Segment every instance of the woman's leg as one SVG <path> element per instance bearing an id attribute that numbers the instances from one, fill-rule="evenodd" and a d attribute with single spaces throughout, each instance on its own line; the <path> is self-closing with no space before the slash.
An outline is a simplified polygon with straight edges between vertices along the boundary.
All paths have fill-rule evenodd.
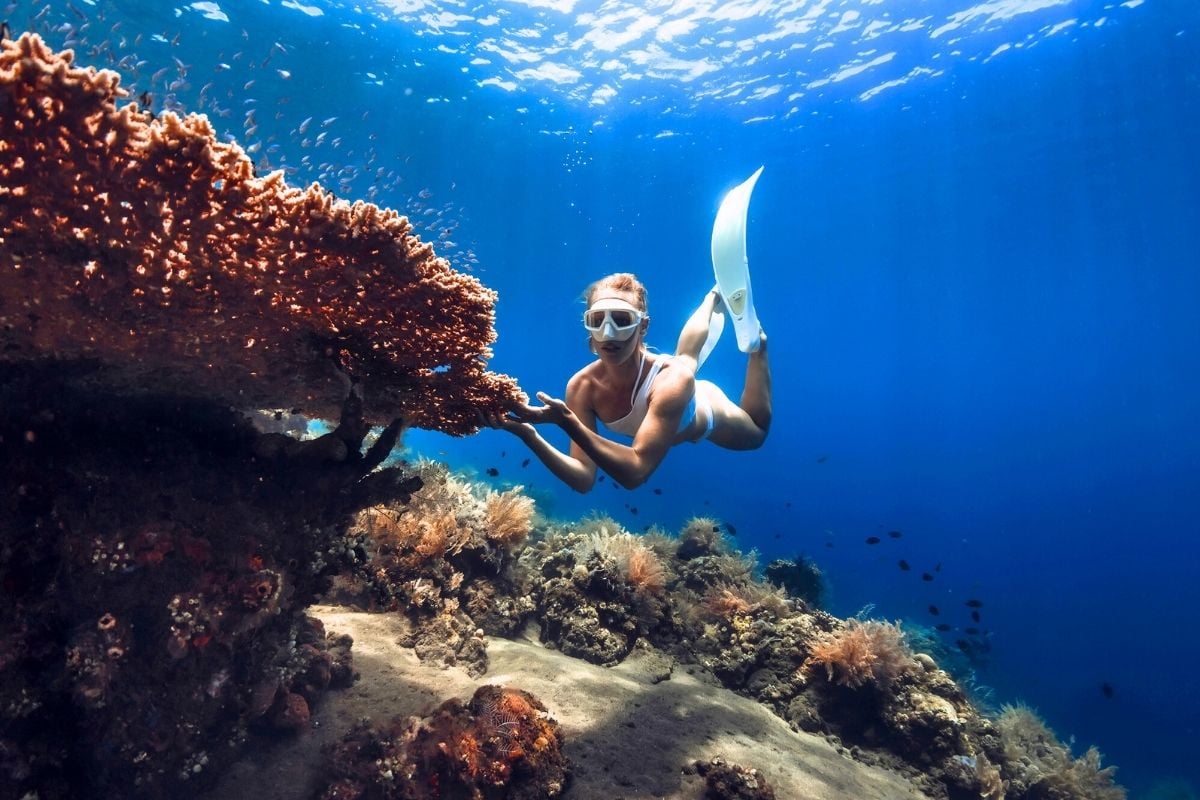
<path id="1" fill-rule="evenodd" d="M 765 441 L 771 420 L 771 381 L 766 349 L 766 335 L 761 338 L 760 348 L 749 356 L 746 375 L 746 383 L 739 403 L 734 403 L 720 388 L 710 381 L 698 379 L 696 392 L 706 399 L 714 421 L 714 428 L 708 439 L 722 448 L 737 450 L 748 450 L 760 447 Z"/>
<path id="2" fill-rule="evenodd" d="M 758 349 L 749 355 L 744 388 L 739 405 L 763 432 L 764 436 L 769 428 L 772 416 L 771 374 L 767 357 L 767 336 L 760 331 L 760 344 Z"/>
<path id="3" fill-rule="evenodd" d="M 683 327 L 678 340 L 675 352 L 676 356 L 684 356 L 691 359 L 693 368 L 701 350 L 708 336 L 710 320 L 719 298 L 718 292 L 714 289 L 707 294 L 698 307 L 689 318 Z"/>
<path id="4" fill-rule="evenodd" d="M 719 387 L 708 381 L 697 381 L 697 392 L 704 392 L 709 401 L 715 424 L 709 439 L 720 446 L 740 450 L 759 448 L 765 440 L 772 416 L 771 378 L 767 353 L 767 336 L 760 332 L 760 347 L 749 355 L 743 392 L 739 404 L 734 404 Z M 676 356 L 690 357 L 692 366 L 696 369 L 696 360 L 708 336 L 710 320 L 719 300 L 719 293 L 715 289 L 708 293 L 683 327 L 676 348 Z"/>

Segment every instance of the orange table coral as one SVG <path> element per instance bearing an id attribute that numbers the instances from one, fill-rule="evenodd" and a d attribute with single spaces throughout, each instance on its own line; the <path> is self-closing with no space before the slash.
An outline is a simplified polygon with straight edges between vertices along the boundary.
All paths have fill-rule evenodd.
<path id="1" fill-rule="evenodd" d="M 494 332 L 495 293 L 470 276 L 455 271 L 414 235 L 407 218 L 369 203 L 341 201 L 314 183 L 304 190 L 286 185 L 281 171 L 258 177 L 250 158 L 238 145 L 219 141 L 205 116 L 164 113 L 157 118 L 131 103 L 118 107 L 117 100 L 127 95 L 116 72 L 74 67 L 72 51 L 54 53 L 34 34 L 0 44 L 0 361 L 60 361 L 84 366 L 89 379 L 118 388 L 195 394 L 242 407 L 298 407 L 312 416 L 336 417 L 350 376 L 362 388 L 367 418 L 377 422 L 400 416 L 410 425 L 463 435 L 478 429 L 476 409 L 500 410 L 521 397 L 514 379 L 484 370 Z"/>

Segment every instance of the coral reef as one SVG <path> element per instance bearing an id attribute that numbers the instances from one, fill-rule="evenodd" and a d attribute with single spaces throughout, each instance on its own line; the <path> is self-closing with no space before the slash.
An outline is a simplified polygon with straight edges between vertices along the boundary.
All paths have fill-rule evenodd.
<path id="1" fill-rule="evenodd" d="M 519 577 L 503 569 L 535 525 L 534 504 L 516 488 L 501 492 L 471 484 L 450 474 L 444 466 L 423 460 L 412 467 L 423 486 L 404 504 L 381 504 L 360 511 L 348 537 L 349 546 L 361 556 L 354 568 L 340 575 L 326 595 L 327 600 L 373 610 L 402 612 L 412 625 L 406 644 L 414 647 L 420 659 L 444 666 L 461 666 L 473 675 L 487 671 L 485 630 L 511 636 L 533 609 L 533 603 L 512 585 Z"/>
<path id="2" fill-rule="evenodd" d="M 1091 800 L 1125 800 L 1125 792 L 1113 782 L 1114 767 L 1102 767 L 1100 753 L 1095 747 L 1089 748 L 1080 758 L 1073 758 L 1069 749 L 1061 742 L 1033 710 L 1022 705 L 1004 707 L 996 722 L 1004 756 L 1005 773 L 1008 780 L 1006 797 L 1021 800 L 1036 800 L 1066 798 L 1087 798 Z"/>
<path id="3" fill-rule="evenodd" d="M 782 588 L 792 597 L 802 600 L 813 608 L 822 608 L 827 588 L 824 576 L 815 562 L 801 554 L 791 561 L 779 559 L 772 562 L 765 568 L 765 577 L 772 583 Z"/>
<path id="4" fill-rule="evenodd" d="M 471 276 L 456 272 L 413 234 L 407 218 L 367 203 L 341 201 L 315 184 L 305 189 L 286 186 L 281 171 L 258 177 L 251 159 L 238 145 L 219 141 L 205 116 L 153 115 L 117 100 L 127 95 L 116 72 L 72 67 L 72 52 L 52 53 L 36 34 L 0 43 L 0 313 L 0 361 L 70 361 L 86 367 L 87 380 L 127 392 L 148 391 L 200 396 L 242 408 L 297 408 L 314 417 L 336 418 L 348 375 L 360 386 L 367 420 L 382 423 L 401 416 L 410 425 L 461 434 L 478 430 L 478 409 L 501 410 L 522 397 L 513 379 L 484 370 L 494 336 L 494 294 Z"/>
<path id="5" fill-rule="evenodd" d="M 353 681 L 348 639 L 327 637 L 320 624 L 303 613 L 332 571 L 349 568 L 342 535 L 359 506 L 406 498 L 420 483 L 397 468 L 376 469 L 397 439 L 394 425 L 364 455 L 359 448 L 366 429 L 356 397 L 348 401 L 342 422 L 328 439 L 308 442 L 287 454 L 235 412 L 201 400 L 147 395 L 132 397 L 79 389 L 66 368 L 0 365 L 0 471 L 10 489 L 0 500 L 0 797 L 187 796 L 256 738 L 306 729 L 312 706 L 326 689 Z"/>
<path id="6" fill-rule="evenodd" d="M 629 654 L 637 641 L 660 627 L 673 628 L 666 593 L 668 575 L 661 555 L 607 517 L 586 521 L 577 531 L 556 534 L 545 547 L 555 553 L 533 572 L 543 578 L 530 587 L 538 610 L 542 641 L 554 646 L 566 653 L 597 664 L 608 665 L 619 663 Z"/>
<path id="7" fill-rule="evenodd" d="M 1059 744 L 1031 746 L 1029 737 L 1016 738 L 974 706 L 965 691 L 929 652 L 915 652 L 899 625 L 875 620 L 839 620 L 757 577 L 754 556 L 734 552 L 719 520 L 701 517 L 689 521 L 674 539 L 658 533 L 635 537 L 609 517 L 597 516 L 572 524 L 537 522 L 524 545 L 486 562 L 494 571 L 479 570 L 484 558 L 470 558 L 452 592 L 436 570 L 419 573 L 457 613 L 460 597 L 472 618 L 490 620 L 479 627 L 491 634 L 512 635 L 526 621 L 537 624 L 542 641 L 573 656 L 606 666 L 650 652 L 758 700 L 798 729 L 831 737 L 854 758 L 907 773 L 930 796 L 949 800 L 1119 797 L 1120 791 L 1092 755 L 1074 761 Z M 452 477 L 424 468 L 426 487 L 404 511 L 417 517 L 409 526 L 450 518 L 457 524 L 481 515 L 481 489 L 470 489 Z M 438 565 L 471 552 L 467 545 L 435 550 Z M 444 628 L 430 638 L 452 643 L 468 638 L 462 629 Z M 469 530 L 446 538 L 482 547 L 485 538 Z M 421 564 L 420 537 L 413 533 L 406 553 Z M 672 666 L 656 672 L 656 681 L 669 679 Z M 400 569 L 391 578 L 393 586 L 407 573 Z M 721 777 L 722 791 L 737 791 Z M 1055 758 L 1037 755 L 1049 747 Z"/>
<path id="8" fill-rule="evenodd" d="M 429 800 L 450 797 L 478 800 L 533 800 L 560 796 L 565 789 L 569 767 L 562 753 L 562 735 L 544 706 L 533 696 L 516 688 L 485 685 L 476 690 L 468 705 L 455 700 L 447 701 L 423 718 L 395 719 L 383 726 L 359 725 L 328 752 L 328 776 L 322 800 Z"/>

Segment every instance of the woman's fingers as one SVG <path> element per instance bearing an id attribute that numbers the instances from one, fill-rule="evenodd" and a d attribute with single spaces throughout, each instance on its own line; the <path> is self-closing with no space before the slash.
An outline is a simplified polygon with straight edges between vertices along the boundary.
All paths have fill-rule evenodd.
<path id="1" fill-rule="evenodd" d="M 544 392 L 537 392 L 537 398 L 547 406 L 557 409 L 561 409 L 565 407 L 565 404 L 562 400 L 552 397 Z"/>

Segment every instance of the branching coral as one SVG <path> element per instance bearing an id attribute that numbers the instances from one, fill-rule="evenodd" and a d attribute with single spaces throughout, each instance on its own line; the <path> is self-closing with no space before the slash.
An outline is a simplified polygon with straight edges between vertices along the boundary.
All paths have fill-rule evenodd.
<path id="1" fill-rule="evenodd" d="M 658 554 L 643 543 L 638 542 L 630 549 L 625 565 L 625 572 L 626 578 L 635 591 L 640 593 L 659 594 L 665 591 L 667 576 L 666 570 Z"/>
<path id="2" fill-rule="evenodd" d="M 884 686 L 900 676 L 914 672 L 918 667 L 904 641 L 902 632 L 898 626 L 883 622 L 851 619 L 844 628 L 822 636 L 813 647 L 805 666 L 809 671 L 824 666 L 827 681 L 854 689 L 868 683 Z"/>
<path id="3" fill-rule="evenodd" d="M 747 614 L 751 611 L 753 604 L 739 587 L 729 584 L 725 584 L 718 586 L 712 586 L 703 596 L 700 603 L 700 609 L 709 616 L 718 620 L 732 620 L 735 616 Z"/>
<path id="4" fill-rule="evenodd" d="M 694 517 L 687 522 L 679 534 L 678 557 L 684 561 L 700 556 L 727 553 L 730 549 L 721 527 L 719 520 L 711 517 Z"/>
<path id="5" fill-rule="evenodd" d="M 608 520 L 608 524 L 601 520 L 596 522 L 592 531 L 575 549 L 577 561 L 582 564 L 593 554 L 612 562 L 623 579 L 636 592 L 646 594 L 661 594 L 666 588 L 667 572 L 659 555 L 640 538 L 622 530 L 619 525 Z"/>
<path id="6" fill-rule="evenodd" d="M 511 549 L 521 543 L 531 530 L 534 514 L 534 502 L 517 487 L 501 493 L 489 491 L 485 501 L 486 525 L 485 536 L 498 545 Z"/>
<path id="7" fill-rule="evenodd" d="M 1115 767 L 1101 767 L 1101 755 L 1095 747 L 1089 748 L 1081 758 L 1073 758 L 1068 747 L 1061 742 L 1034 710 L 1024 705 L 1008 705 L 1003 708 L 996 724 L 999 731 L 1007 768 L 1015 772 L 1010 782 L 1010 796 L 1037 798 L 1050 797 L 1065 800 L 1124 800 L 1126 793 L 1114 780 Z"/>
<path id="8" fill-rule="evenodd" d="M 737 616 L 763 611 L 776 618 L 783 618 L 792 611 L 786 598 L 779 589 L 768 584 L 753 582 L 742 584 L 723 581 L 708 588 L 700 599 L 699 610 L 703 615 L 716 620 L 730 621 Z"/>
<path id="9" fill-rule="evenodd" d="M 0 44 L 0 301 L 0 358 L 10 361 L 85 361 L 97 369 L 91 378 L 130 392 L 145 388 L 204 396 L 241 407 L 300 407 L 313 416 L 336 417 L 347 373 L 360 383 L 369 420 L 403 418 L 411 425 L 462 434 L 478 429 L 478 409 L 502 409 L 520 397 L 513 379 L 483 370 L 494 334 L 494 294 L 469 275 L 458 273 L 415 236 L 406 217 L 370 204 L 341 202 L 315 184 L 305 189 L 286 186 L 281 172 L 257 177 L 250 157 L 239 146 L 219 141 L 205 116 L 164 114 L 159 118 L 117 101 L 126 94 L 115 71 L 74 68 L 70 51 L 55 54 L 34 34 Z"/>

